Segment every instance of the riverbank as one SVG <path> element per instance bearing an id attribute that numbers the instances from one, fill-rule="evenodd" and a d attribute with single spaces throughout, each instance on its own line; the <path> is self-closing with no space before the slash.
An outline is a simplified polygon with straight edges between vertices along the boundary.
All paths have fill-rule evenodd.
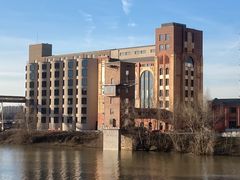
<path id="1" fill-rule="evenodd" d="M 37 131 L 15 130 L 10 130 L 8 131 L 0 132 L 0 144 L 25 145 L 46 145 L 61 146 L 78 147 L 103 148 L 103 135 L 101 131 L 89 131 L 75 132 L 53 131 Z M 178 146 L 176 149 L 176 144 L 174 144 L 174 138 L 169 134 L 155 132 L 149 133 L 141 133 L 136 131 L 130 132 L 132 133 L 122 131 L 121 140 L 121 150 L 146 151 L 173 152 L 188 153 L 192 153 L 191 146 L 192 142 L 192 138 L 189 134 L 183 138 L 178 138 L 182 141 L 177 142 Z M 240 138 L 234 137 L 223 137 L 217 136 L 214 138 L 212 155 L 221 155 L 240 156 Z"/>
<path id="2" fill-rule="evenodd" d="M 23 145 L 42 144 L 72 146 L 81 146 L 97 148 L 102 148 L 102 133 L 99 131 L 95 131 L 73 132 L 51 131 L 36 131 L 16 130 L 8 130 L 10 131 L 5 131 L 0 133 L 0 144 L 6 144 Z"/>

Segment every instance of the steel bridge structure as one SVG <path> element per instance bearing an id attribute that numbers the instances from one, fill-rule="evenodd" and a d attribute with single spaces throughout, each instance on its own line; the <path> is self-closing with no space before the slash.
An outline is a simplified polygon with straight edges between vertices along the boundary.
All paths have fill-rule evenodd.
<path id="1" fill-rule="evenodd" d="M 3 103 L 26 103 L 26 98 L 23 96 L 0 96 L 1 110 L 2 110 L 1 117 L 1 123 L 2 127 L 1 125 L 1 130 L 4 131 L 4 114 L 3 107 Z"/>

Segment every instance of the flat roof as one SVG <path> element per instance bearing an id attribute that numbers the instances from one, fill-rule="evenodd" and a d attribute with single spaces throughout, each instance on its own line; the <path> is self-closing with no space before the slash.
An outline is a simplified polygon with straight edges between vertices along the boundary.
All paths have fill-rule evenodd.
<path id="1" fill-rule="evenodd" d="M 213 105 L 219 105 L 223 104 L 221 105 L 233 106 L 240 105 L 240 99 L 238 98 L 234 98 L 224 99 L 220 99 L 216 98 L 212 100 Z"/>

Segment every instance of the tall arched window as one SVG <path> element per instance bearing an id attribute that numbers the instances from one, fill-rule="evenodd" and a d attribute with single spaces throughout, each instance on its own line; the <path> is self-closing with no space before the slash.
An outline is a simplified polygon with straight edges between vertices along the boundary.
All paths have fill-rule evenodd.
<path id="1" fill-rule="evenodd" d="M 141 96 L 141 108 L 151 108 L 153 105 L 153 76 L 151 72 L 149 71 L 144 71 L 141 75 L 141 85 L 140 83 L 141 90 L 140 88 Z"/>

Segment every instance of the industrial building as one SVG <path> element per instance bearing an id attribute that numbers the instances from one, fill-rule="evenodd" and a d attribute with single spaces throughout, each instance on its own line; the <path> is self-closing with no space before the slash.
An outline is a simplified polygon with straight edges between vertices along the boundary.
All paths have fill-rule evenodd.
<path id="1" fill-rule="evenodd" d="M 174 111 L 174 105 L 181 103 L 193 103 L 202 99 L 203 89 L 203 39 L 202 31 L 188 28 L 184 24 L 174 23 L 165 23 L 155 30 L 155 44 L 151 45 L 77 53 L 61 55 L 52 55 L 52 44 L 40 44 L 30 45 L 29 52 L 29 61 L 26 67 L 26 98 L 27 100 L 26 111 L 28 115 L 28 121 L 32 123 L 32 127 L 42 130 L 70 130 L 101 129 L 105 127 L 115 127 L 120 128 L 125 125 L 124 119 L 125 115 L 129 113 L 129 108 L 146 109 L 163 109 L 170 112 Z M 135 125 L 151 123 L 156 130 L 166 128 L 164 123 L 158 123 L 157 120 L 145 118 L 135 121 Z"/>

